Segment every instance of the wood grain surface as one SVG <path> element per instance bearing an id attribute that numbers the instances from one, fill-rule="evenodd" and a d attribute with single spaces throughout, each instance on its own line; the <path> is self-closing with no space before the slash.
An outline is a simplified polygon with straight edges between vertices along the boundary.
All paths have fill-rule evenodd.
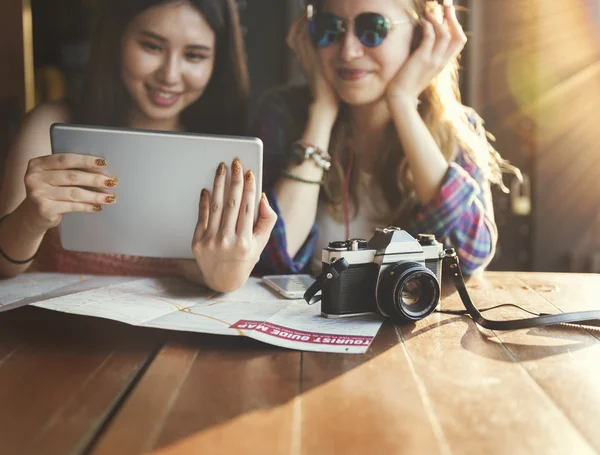
<path id="1" fill-rule="evenodd" d="M 177 333 L 163 348 L 91 453 L 97 454 L 268 453 L 314 454 L 346 453 L 465 454 L 543 453 L 547 454 L 600 453 L 600 436 L 596 430 L 600 421 L 600 344 L 598 328 L 581 329 L 564 326 L 498 333 L 479 328 L 468 317 L 436 314 L 413 325 L 397 327 L 386 322 L 366 356 L 315 353 L 298 353 L 265 346 L 249 340 Z M 481 308 L 507 303 L 518 304 L 534 312 L 555 312 L 598 308 L 599 275 L 491 273 L 467 283 L 474 302 Z M 527 317 L 526 313 L 510 306 L 487 312 L 487 317 L 501 319 Z M 446 288 L 442 309 L 462 309 L 458 295 Z"/>
<path id="2" fill-rule="evenodd" d="M 75 454 L 84 453 L 116 410 L 163 341 L 165 332 L 132 327 L 106 320 L 63 314 L 30 307 L 25 307 L 0 314 L 0 453 L 8 455 L 19 454 Z"/>

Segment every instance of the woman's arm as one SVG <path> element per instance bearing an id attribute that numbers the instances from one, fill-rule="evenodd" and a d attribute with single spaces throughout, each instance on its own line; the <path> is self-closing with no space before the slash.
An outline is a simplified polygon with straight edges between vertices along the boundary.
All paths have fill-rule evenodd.
<path id="1" fill-rule="evenodd" d="M 470 162 L 465 152 L 461 151 L 455 162 L 448 164 L 417 110 L 418 97 L 441 71 L 456 58 L 465 45 L 467 38 L 456 17 L 455 7 L 448 5 L 443 7 L 443 19 L 430 11 L 423 23 L 423 39 L 417 50 L 413 53 L 388 87 L 386 100 L 397 132 L 403 147 L 417 196 L 423 208 L 417 215 L 415 224 L 408 230 L 414 235 L 421 233 L 433 233 L 441 241 L 457 249 L 464 271 L 469 274 L 486 265 L 493 256 L 497 235 L 490 195 L 489 182 L 474 162 Z"/>
<path id="2" fill-rule="evenodd" d="M 460 259 L 461 268 L 465 274 L 471 274 L 488 265 L 494 255 L 498 234 L 495 222 L 489 182 L 483 172 L 465 150 L 461 149 L 457 155 L 455 162 L 451 163 L 443 179 L 441 187 L 436 195 L 417 213 L 414 224 L 408 229 L 413 236 L 423 233 L 431 233 L 448 247 L 455 248 Z"/>
<path id="3" fill-rule="evenodd" d="M 317 211 L 320 189 L 320 185 L 312 183 L 307 183 L 287 178 L 282 178 L 275 184 L 273 189 L 281 211 L 281 217 L 285 220 L 287 245 L 287 252 L 290 257 L 294 257 L 300 250 L 309 236 L 315 222 Z M 317 147 L 323 150 L 328 150 L 332 130 L 335 120 L 336 113 L 316 103 L 310 106 L 307 125 L 303 135 L 299 140 Z M 307 160 L 302 164 L 289 164 L 287 171 L 291 175 L 311 181 L 322 181 L 324 170 L 312 160 Z"/>
<path id="4" fill-rule="evenodd" d="M 305 269 L 311 258 L 317 234 L 315 223 L 316 211 L 320 186 L 298 182 L 282 178 L 281 174 L 283 170 L 310 179 L 321 180 L 323 171 L 312 163 L 308 163 L 307 169 L 317 174 L 301 174 L 301 170 L 290 163 L 292 155 L 291 143 L 302 136 L 304 123 L 307 117 L 310 93 L 307 88 L 295 87 L 286 87 L 270 92 L 263 97 L 253 117 L 250 134 L 261 138 L 264 145 L 264 174 L 263 178 L 264 190 L 274 211 L 278 216 L 273 232 L 255 270 L 257 274 L 276 274 L 297 273 Z M 288 248 L 288 239 L 290 235 L 290 228 L 296 229 L 296 246 Z M 289 221 L 298 214 L 304 231 L 298 235 L 298 221 Z M 286 211 L 282 208 L 276 189 L 280 191 L 286 202 Z M 313 205 L 313 213 L 311 218 L 310 208 L 301 204 Z M 297 182 L 296 193 L 292 189 Z"/>
<path id="5" fill-rule="evenodd" d="M 0 224 L 0 247 L 5 254 L 16 260 L 25 260 L 32 257 L 36 252 L 48 228 L 39 223 L 30 204 L 26 200 L 26 190 L 24 179 L 30 160 L 42 156 L 51 154 L 51 149 L 49 131 L 51 125 L 56 122 L 64 122 L 67 117 L 66 108 L 59 105 L 43 105 L 26 115 L 8 153 L 2 185 L 0 192 L 0 217 L 7 216 Z M 27 270 L 30 266 L 31 262 L 19 265 L 8 261 L 0 254 L 0 276 L 15 276 Z"/>
<path id="6" fill-rule="evenodd" d="M 412 175 L 417 196 L 423 205 L 427 204 L 438 192 L 443 179 L 448 169 L 447 162 L 417 110 L 419 96 L 432 82 L 458 55 L 466 43 L 467 38 L 456 17 L 455 9 L 450 1 L 449 5 L 445 4 L 442 18 L 438 11 L 429 11 L 422 23 L 423 38 L 419 46 L 410 56 L 387 87 L 386 101 L 405 153 L 408 164 Z"/>
<path id="7" fill-rule="evenodd" d="M 447 246 L 455 248 L 461 261 L 461 268 L 465 274 L 471 274 L 487 265 L 493 257 L 497 240 L 497 230 L 494 219 L 489 182 L 479 167 L 469 158 L 464 150 L 460 150 L 454 163 L 447 162 L 418 112 L 413 101 L 397 97 L 391 111 L 397 131 L 403 146 L 417 196 L 423 207 L 417 215 L 414 226 L 410 230 L 413 235 L 421 233 L 433 233 L 439 241 L 443 241 Z"/>
<path id="8" fill-rule="evenodd" d="M 326 79 L 321 69 L 315 50 L 308 33 L 308 24 L 305 14 L 300 14 L 294 22 L 288 34 L 287 42 L 299 61 L 308 82 L 311 101 L 302 135 L 291 139 L 315 146 L 324 151 L 328 150 L 332 131 L 339 109 L 339 101 L 335 92 Z M 287 178 L 282 178 L 274 185 L 273 190 L 281 211 L 281 216 L 286 224 L 286 243 L 287 255 L 292 258 L 296 256 L 309 237 L 315 221 L 320 191 L 320 185 Z M 323 169 L 312 160 L 307 160 L 300 164 L 288 163 L 287 173 L 301 179 L 317 183 L 323 179 Z"/>
<path id="9" fill-rule="evenodd" d="M 387 102 L 409 167 L 417 196 L 423 205 L 427 204 L 439 191 L 443 179 L 448 169 L 448 164 L 434 139 L 419 113 L 415 102 L 405 97 L 397 96 Z"/>

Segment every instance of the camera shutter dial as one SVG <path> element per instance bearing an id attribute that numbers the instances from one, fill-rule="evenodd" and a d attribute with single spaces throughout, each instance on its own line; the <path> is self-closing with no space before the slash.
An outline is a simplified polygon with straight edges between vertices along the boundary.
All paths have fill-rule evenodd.
<path id="1" fill-rule="evenodd" d="M 348 246 L 351 251 L 357 251 L 361 249 L 366 249 L 367 247 L 367 240 L 363 239 L 352 239 L 348 240 Z"/>
<path id="2" fill-rule="evenodd" d="M 346 241 L 332 241 L 334 242 L 329 242 L 328 247 L 329 250 L 336 251 L 345 251 L 349 248 Z"/>

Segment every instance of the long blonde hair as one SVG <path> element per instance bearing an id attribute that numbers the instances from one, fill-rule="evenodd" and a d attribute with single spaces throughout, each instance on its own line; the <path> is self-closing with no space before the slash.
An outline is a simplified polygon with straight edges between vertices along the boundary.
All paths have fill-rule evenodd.
<path id="1" fill-rule="evenodd" d="M 430 84 L 420 96 L 419 113 L 447 161 L 451 162 L 455 157 L 459 146 L 462 147 L 481 168 L 490 181 L 502 185 L 501 169 L 503 161 L 487 140 L 480 118 L 471 110 L 462 105 L 458 83 L 459 60 L 454 58 Z M 382 142 L 385 144 L 378 157 L 374 181 L 379 182 L 385 199 L 391 210 L 390 216 L 380 222 L 391 222 L 398 226 L 404 226 L 412 220 L 420 205 L 410 180 L 410 173 L 401 144 L 391 119 Z M 351 159 L 349 151 L 350 127 L 350 120 L 347 106 L 342 106 L 340 113 L 332 131 L 329 151 L 332 157 L 332 165 L 325 177 L 324 190 L 321 194 L 328 207 L 330 214 L 339 221 L 343 221 L 343 215 L 345 173 Z M 356 214 L 359 208 L 358 198 L 360 173 L 353 166 L 349 178 L 349 196 Z M 424 18 L 428 2 L 424 0 L 407 0 L 418 18 Z M 422 39 L 422 31 L 420 23 L 415 19 L 415 31 L 411 45 L 411 53 L 418 48 Z M 314 1 L 312 6 L 318 9 L 323 1 Z M 473 126 L 474 120 L 480 127 Z M 389 171 L 396 168 L 396 172 Z"/>

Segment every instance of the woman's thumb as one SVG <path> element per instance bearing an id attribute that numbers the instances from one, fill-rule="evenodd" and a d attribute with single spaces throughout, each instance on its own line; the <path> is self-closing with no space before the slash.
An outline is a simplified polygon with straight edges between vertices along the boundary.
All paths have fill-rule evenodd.
<path id="1" fill-rule="evenodd" d="M 265 194 L 263 193 L 260 201 L 259 210 L 259 217 L 253 231 L 256 238 L 265 246 L 277 221 L 277 215 L 271 207 Z"/>

